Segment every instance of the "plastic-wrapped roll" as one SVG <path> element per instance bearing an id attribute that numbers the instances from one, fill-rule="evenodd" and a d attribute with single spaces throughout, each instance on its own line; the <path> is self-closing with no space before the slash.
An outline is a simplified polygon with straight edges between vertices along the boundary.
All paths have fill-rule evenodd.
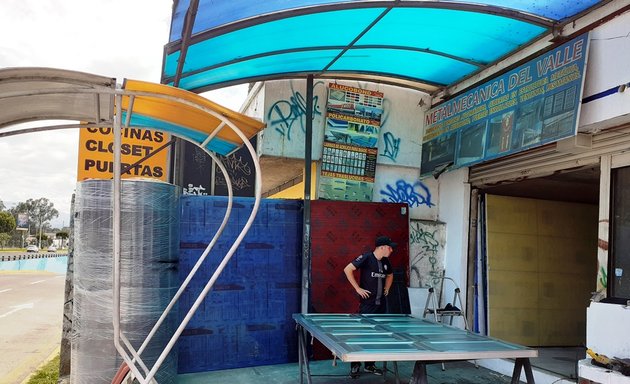
<path id="1" fill-rule="evenodd" d="M 179 223 L 179 188 L 173 185 L 155 181 L 123 180 L 121 199 L 121 264 L 120 269 L 121 301 L 121 330 L 137 350 L 179 287 L 178 269 Z M 113 184 L 111 180 L 89 180 L 78 183 L 75 204 L 74 302 L 72 342 L 72 364 L 71 381 L 76 384 L 110 383 L 122 361 L 114 347 L 113 340 L 112 309 L 113 305 L 112 287 L 113 283 L 112 268 L 113 261 L 112 212 L 113 205 L 112 192 Z M 153 338 L 141 357 L 149 367 L 153 365 L 177 327 L 179 314 L 175 308 Z M 158 383 L 175 383 L 177 379 L 177 349 L 173 349 L 156 375 Z"/>

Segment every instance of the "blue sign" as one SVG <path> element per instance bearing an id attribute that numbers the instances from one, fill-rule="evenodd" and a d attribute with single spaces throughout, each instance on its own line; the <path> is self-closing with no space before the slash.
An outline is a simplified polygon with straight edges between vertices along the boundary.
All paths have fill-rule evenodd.
<path id="1" fill-rule="evenodd" d="M 565 138 L 576 134 L 588 47 L 588 32 L 496 78 L 443 103 L 427 112 L 424 121 L 425 129 L 422 148 L 421 174 L 429 174 L 437 167 L 451 163 L 451 169 L 471 165 L 518 152 Z"/>

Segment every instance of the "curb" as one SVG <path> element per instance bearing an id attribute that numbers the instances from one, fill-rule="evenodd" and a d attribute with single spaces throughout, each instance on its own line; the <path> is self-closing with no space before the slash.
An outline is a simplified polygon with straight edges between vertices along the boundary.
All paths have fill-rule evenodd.
<path id="1" fill-rule="evenodd" d="M 28 253 L 26 254 L 0 255 L 0 261 L 14 261 L 34 259 L 44 258 L 59 257 L 67 256 L 67 253 Z"/>
<path id="2" fill-rule="evenodd" d="M 35 371 L 30 374 L 27 378 L 23 380 L 20 384 L 27 384 L 30 379 L 43 367 L 51 361 L 58 355 L 60 354 L 60 348 L 59 346 L 55 348 L 55 349 L 35 370 Z"/>

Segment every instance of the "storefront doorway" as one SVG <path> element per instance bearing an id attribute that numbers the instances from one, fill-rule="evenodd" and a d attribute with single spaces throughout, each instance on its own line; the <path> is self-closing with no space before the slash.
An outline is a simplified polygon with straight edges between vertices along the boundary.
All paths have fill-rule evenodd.
<path id="1" fill-rule="evenodd" d="M 531 362 L 534 366 L 568 377 L 576 377 L 577 361 L 583 358 L 586 339 L 586 309 L 593 293 L 596 289 L 597 275 L 598 220 L 600 175 L 599 166 L 591 166 L 576 170 L 559 172 L 546 176 L 479 188 L 479 230 L 476 268 L 475 327 L 490 336 L 538 348 L 542 357 Z"/>

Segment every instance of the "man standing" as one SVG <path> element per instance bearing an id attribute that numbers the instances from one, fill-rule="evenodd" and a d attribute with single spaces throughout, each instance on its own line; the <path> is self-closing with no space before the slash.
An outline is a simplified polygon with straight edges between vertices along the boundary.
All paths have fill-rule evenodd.
<path id="1" fill-rule="evenodd" d="M 348 280 L 360 297 L 359 313 L 364 314 L 381 314 L 385 313 L 386 307 L 385 299 L 393 282 L 393 272 L 388 258 L 396 245 L 388 236 L 378 236 L 375 242 L 375 249 L 371 252 L 365 253 L 359 256 L 344 268 L 344 272 Z M 374 362 L 365 362 L 365 371 L 378 375 L 382 375 L 382 369 L 377 369 Z M 358 378 L 361 365 L 361 362 L 351 362 L 351 378 Z M 358 284 L 353 272 L 360 268 L 360 279 Z"/>

